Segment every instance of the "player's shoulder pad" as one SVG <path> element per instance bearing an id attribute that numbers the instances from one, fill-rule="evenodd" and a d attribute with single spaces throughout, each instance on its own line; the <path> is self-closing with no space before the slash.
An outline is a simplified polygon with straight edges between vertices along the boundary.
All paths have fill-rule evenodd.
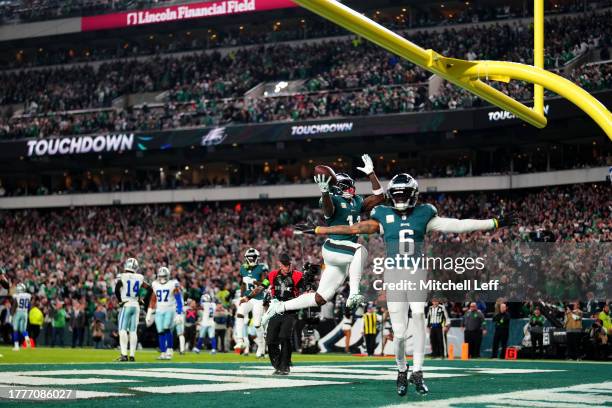
<path id="1" fill-rule="evenodd" d="M 266 263 L 261 263 L 260 265 L 262 269 L 264 272 L 268 272 L 270 270 L 268 264 Z"/>
<path id="2" fill-rule="evenodd" d="M 438 212 L 436 207 L 433 205 L 429 203 L 428 203 L 426 204 L 425 204 L 432 212 L 434 216 L 437 215 Z"/>
<path id="3" fill-rule="evenodd" d="M 429 203 L 425 203 L 427 204 L 419 204 L 417 207 L 419 210 L 424 212 L 429 213 L 430 217 L 432 218 L 438 215 L 436 207 Z"/>
<path id="4" fill-rule="evenodd" d="M 391 208 L 385 205 L 381 204 L 376 206 L 370 211 L 370 217 L 372 218 L 381 217 L 379 216 L 386 214 L 389 210 Z"/>

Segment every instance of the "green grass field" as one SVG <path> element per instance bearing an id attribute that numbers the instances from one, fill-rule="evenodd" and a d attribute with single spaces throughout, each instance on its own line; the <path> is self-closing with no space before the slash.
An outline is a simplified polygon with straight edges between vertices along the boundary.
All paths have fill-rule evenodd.
<path id="1" fill-rule="evenodd" d="M 346 405 L 352 407 L 375 407 L 402 404 L 407 406 L 456 407 L 551 407 L 612 406 L 612 364 L 585 362 L 472 360 L 468 361 L 426 360 L 425 377 L 431 393 L 425 398 L 417 395 L 412 391 L 402 399 L 395 394 L 395 360 L 388 358 L 367 358 L 333 354 L 307 355 L 294 354 L 294 367 L 289 377 L 273 376 L 267 360 L 228 354 L 175 355 L 172 361 L 156 362 L 157 353 L 152 350 L 138 351 L 136 363 L 115 363 L 116 350 L 62 349 L 39 348 L 14 352 L 9 348 L 0 348 L 0 389 L 10 385 L 28 389 L 53 388 L 76 390 L 77 400 L 41 402 L 47 407 L 124 407 L 135 406 L 244 407 L 264 407 L 268 408 L 296 406 L 334 407 Z M 0 407 L 31 406 L 42 403 L 0 399 Z"/>

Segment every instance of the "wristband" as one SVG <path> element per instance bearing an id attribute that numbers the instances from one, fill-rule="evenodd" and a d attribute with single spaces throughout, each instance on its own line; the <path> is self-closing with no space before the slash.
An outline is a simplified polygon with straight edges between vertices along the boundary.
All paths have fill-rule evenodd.
<path id="1" fill-rule="evenodd" d="M 384 190 L 381 186 L 381 188 L 374 190 L 371 192 L 375 195 L 380 195 L 384 194 Z"/>
<path id="2" fill-rule="evenodd" d="M 498 229 L 499 227 L 499 221 L 495 218 L 493 218 L 494 226 L 495 229 Z"/>
<path id="3" fill-rule="evenodd" d="M 317 227 L 315 227 L 314 231 L 315 235 L 317 235 L 320 228 L 318 225 Z"/>

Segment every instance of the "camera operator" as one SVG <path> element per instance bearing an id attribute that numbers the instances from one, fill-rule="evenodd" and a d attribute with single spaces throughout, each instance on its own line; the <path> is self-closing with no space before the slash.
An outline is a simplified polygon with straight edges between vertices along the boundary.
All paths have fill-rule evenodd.
<path id="1" fill-rule="evenodd" d="M 291 339 L 296 319 L 296 311 L 286 311 L 285 313 L 276 315 L 269 320 L 266 338 L 270 359 L 272 364 L 275 369 L 274 375 L 288 375 L 290 370 L 290 365 L 292 349 Z M 281 264 L 279 268 L 269 273 L 268 277 L 270 293 L 271 297 L 284 302 L 297 297 L 304 289 L 303 273 L 297 270 L 292 268 L 291 261 L 288 254 L 284 253 L 279 258 Z"/>

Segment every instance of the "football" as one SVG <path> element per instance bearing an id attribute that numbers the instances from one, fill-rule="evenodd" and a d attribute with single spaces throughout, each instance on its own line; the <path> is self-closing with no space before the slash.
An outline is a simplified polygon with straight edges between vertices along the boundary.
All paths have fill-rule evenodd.
<path id="1" fill-rule="evenodd" d="M 337 182 L 336 175 L 334 171 L 331 167 L 324 165 L 317 165 L 314 169 L 314 171 L 315 175 L 322 174 L 326 176 L 327 177 L 331 176 L 332 180 L 330 181 L 330 185 L 335 185 Z"/>

